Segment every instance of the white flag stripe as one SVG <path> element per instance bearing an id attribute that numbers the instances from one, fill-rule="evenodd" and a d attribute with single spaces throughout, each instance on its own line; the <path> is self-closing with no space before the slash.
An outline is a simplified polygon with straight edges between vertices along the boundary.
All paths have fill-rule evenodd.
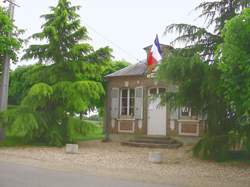
<path id="1" fill-rule="evenodd" d="M 154 59 L 158 61 L 162 60 L 162 57 L 158 50 L 157 46 L 156 46 L 154 42 L 153 45 L 151 49 L 152 55 Z"/>

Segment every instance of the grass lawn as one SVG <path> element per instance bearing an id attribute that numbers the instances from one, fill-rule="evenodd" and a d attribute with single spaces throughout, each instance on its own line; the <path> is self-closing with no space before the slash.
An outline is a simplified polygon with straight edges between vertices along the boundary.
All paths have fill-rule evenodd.
<path id="1" fill-rule="evenodd" d="M 103 130 L 103 126 L 100 123 L 100 121 L 95 121 L 85 120 L 91 123 L 93 123 L 94 127 L 92 131 L 86 135 L 76 134 L 75 136 L 75 140 L 78 141 L 84 141 L 95 140 L 99 140 L 104 138 Z"/>

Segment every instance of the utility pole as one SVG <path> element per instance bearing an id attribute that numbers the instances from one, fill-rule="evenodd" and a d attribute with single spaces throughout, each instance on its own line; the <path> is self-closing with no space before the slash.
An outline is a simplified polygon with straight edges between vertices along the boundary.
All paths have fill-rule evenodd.
<path id="1" fill-rule="evenodd" d="M 0 112 L 1 112 L 7 109 L 8 105 L 8 97 L 9 79 L 10 62 L 10 58 L 9 55 L 6 55 L 4 60 L 2 74 L 0 89 Z M 4 2 L 8 1 L 9 2 L 9 6 L 8 13 L 11 20 L 13 21 L 14 15 L 14 7 L 16 6 L 15 1 L 16 0 L 5 0 Z M 12 33 L 9 33 L 9 37 L 11 37 Z"/>
<path id="2" fill-rule="evenodd" d="M 1 81 L 0 86 L 0 112 L 4 111 L 7 109 L 8 105 L 8 98 L 9 80 L 10 60 L 10 58 L 8 54 L 7 54 L 4 59 L 2 72 L 2 77 L 0 80 Z M 14 10 L 15 6 L 19 6 L 15 4 L 15 0 L 4 0 L 3 2 L 4 2 L 8 1 L 9 3 L 8 13 L 11 20 L 13 23 L 14 15 Z M 4 140 L 5 139 L 4 128 L 3 128 L 0 123 L 0 140 Z M 10 37 L 11 37 L 12 33 L 10 31 L 9 36 Z M 2 1 L 1 4 L 2 5 Z"/>

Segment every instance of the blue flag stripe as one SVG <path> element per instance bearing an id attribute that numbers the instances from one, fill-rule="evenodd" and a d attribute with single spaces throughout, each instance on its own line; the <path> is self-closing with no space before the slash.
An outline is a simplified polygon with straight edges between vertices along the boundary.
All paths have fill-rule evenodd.
<path id="1" fill-rule="evenodd" d="M 162 53 L 162 52 L 159 41 L 158 36 L 157 34 L 154 42 L 157 47 L 158 50 L 161 55 Z"/>

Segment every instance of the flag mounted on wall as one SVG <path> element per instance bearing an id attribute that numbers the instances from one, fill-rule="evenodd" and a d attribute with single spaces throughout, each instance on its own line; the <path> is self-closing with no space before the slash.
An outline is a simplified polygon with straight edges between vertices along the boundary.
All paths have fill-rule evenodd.
<path id="1" fill-rule="evenodd" d="M 158 37 L 158 36 L 157 34 L 153 44 L 151 48 L 148 52 L 147 62 L 148 68 L 148 72 L 151 72 L 162 59 L 162 52 Z"/>

